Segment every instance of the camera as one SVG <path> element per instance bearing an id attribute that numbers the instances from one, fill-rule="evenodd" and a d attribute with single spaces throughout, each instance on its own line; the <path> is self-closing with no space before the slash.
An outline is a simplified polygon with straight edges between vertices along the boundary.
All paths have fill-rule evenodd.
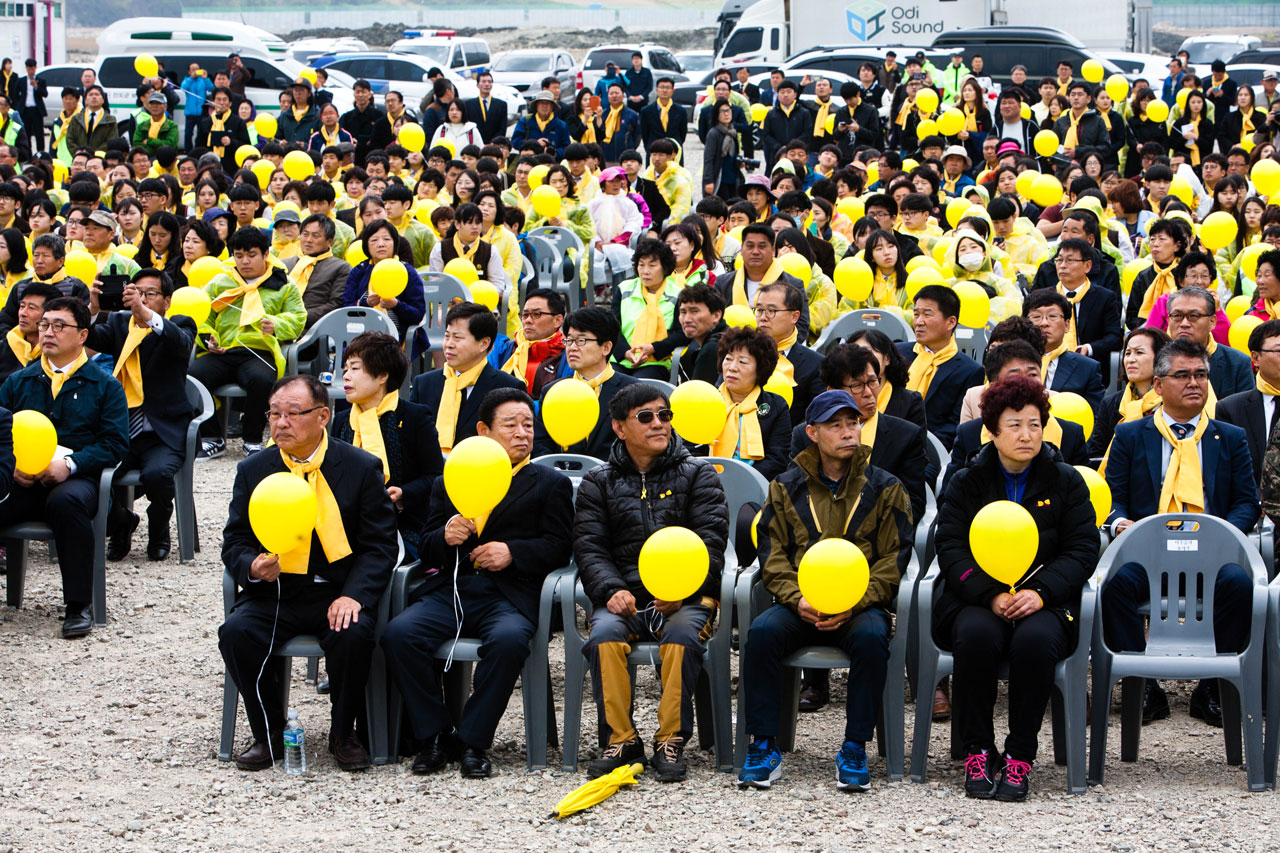
<path id="1" fill-rule="evenodd" d="M 750 159 L 739 156 L 737 159 L 737 165 L 750 169 L 759 169 L 761 165 L 761 161 L 758 159 Z"/>

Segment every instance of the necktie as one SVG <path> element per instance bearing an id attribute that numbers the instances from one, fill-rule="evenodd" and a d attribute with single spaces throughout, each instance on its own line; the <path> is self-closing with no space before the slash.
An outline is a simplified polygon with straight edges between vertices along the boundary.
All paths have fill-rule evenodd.
<path id="1" fill-rule="evenodd" d="M 1186 423 L 1173 423 L 1171 428 L 1177 436 L 1179 440 L 1184 439 L 1194 431 L 1194 426 Z"/>
<path id="2" fill-rule="evenodd" d="M 87 130 L 87 135 L 91 135 L 93 131 L 96 124 L 97 118 L 97 113 L 93 113 L 90 115 L 90 119 Z"/>
<path id="3" fill-rule="evenodd" d="M 129 410 L 129 438 L 132 439 L 138 436 L 144 429 L 146 422 L 146 417 L 141 406 Z"/>

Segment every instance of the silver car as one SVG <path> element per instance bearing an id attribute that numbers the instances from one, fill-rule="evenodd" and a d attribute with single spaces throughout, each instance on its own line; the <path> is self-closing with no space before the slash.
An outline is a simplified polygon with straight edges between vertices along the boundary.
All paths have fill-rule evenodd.
<path id="1" fill-rule="evenodd" d="M 491 69 L 495 83 L 510 86 L 529 99 L 541 89 L 542 81 L 548 77 L 556 77 L 561 83 L 561 101 L 564 106 L 572 104 L 576 89 L 577 67 L 572 55 L 568 51 L 553 49 L 518 49 L 505 52 L 495 57 Z"/>

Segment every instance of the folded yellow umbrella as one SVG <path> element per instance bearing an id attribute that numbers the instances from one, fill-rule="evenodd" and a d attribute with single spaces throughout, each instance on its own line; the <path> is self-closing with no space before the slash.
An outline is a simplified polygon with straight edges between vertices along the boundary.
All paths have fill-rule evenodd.
<path id="1" fill-rule="evenodd" d="M 613 795 L 621 785 L 633 785 L 638 784 L 636 776 L 644 770 L 643 764 L 634 763 L 630 765 L 618 768 L 606 775 L 593 780 L 581 786 L 561 800 L 550 815 L 555 818 L 564 818 L 599 803 Z"/>

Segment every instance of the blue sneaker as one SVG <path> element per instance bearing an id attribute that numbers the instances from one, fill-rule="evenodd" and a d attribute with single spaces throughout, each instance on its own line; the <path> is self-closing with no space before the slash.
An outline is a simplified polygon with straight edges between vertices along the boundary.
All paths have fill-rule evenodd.
<path id="1" fill-rule="evenodd" d="M 865 745 L 845 740 L 836 758 L 838 790 L 848 790 L 867 791 L 871 789 Z"/>
<path id="2" fill-rule="evenodd" d="M 773 738 L 759 738 L 749 743 L 744 767 L 740 773 L 738 784 L 740 788 L 752 787 L 760 789 L 768 789 L 781 775 L 781 753 Z"/>

